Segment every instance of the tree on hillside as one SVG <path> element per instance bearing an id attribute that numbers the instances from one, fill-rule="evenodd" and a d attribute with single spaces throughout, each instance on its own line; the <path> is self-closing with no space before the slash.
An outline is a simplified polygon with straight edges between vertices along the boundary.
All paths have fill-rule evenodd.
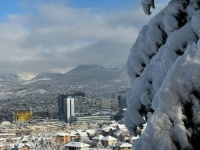
<path id="1" fill-rule="evenodd" d="M 131 79 L 132 83 L 132 88 L 128 94 L 127 99 L 127 103 L 128 107 L 126 111 L 125 119 L 125 123 L 129 131 L 133 135 L 140 134 L 144 124 L 147 122 L 147 127 L 139 139 L 134 144 L 134 149 L 139 150 L 195 150 L 199 149 L 200 133 L 200 39 L 200 1 L 194 0 L 174 0 L 169 2 L 169 4 L 154 17 L 150 21 L 149 23 L 142 28 L 136 41 L 131 50 L 126 64 L 127 72 Z M 154 8 L 154 1 L 142 0 L 142 5 L 146 14 L 150 14 L 150 7 Z"/>

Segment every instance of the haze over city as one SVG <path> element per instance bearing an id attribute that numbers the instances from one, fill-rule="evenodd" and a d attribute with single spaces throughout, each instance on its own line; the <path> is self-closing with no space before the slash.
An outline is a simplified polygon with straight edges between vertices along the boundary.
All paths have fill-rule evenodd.
<path id="1" fill-rule="evenodd" d="M 51 71 L 52 72 L 65 72 L 81 64 L 97 64 L 101 65 L 116 64 L 125 64 L 131 47 L 135 40 L 141 27 L 147 23 L 153 15 L 155 15 L 160 9 L 164 7 L 165 3 L 164 1 L 156 3 L 157 9 L 153 11 L 152 16 L 145 15 L 140 5 L 140 1 L 128 0 L 121 0 L 117 1 L 113 0 L 103 0 L 99 1 L 89 0 L 70 0 L 66 1 L 62 0 L 28 0 L 10 0 L 8 1 L 0 1 L 0 33 L 1 31 L 0 40 L 1 47 L 0 48 L 0 74 L 21 73 L 38 73 Z"/>

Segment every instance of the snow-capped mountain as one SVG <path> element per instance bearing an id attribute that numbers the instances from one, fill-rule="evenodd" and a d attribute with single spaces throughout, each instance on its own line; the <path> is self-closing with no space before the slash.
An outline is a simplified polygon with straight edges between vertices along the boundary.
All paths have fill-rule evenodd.
<path id="1" fill-rule="evenodd" d="M 22 74 L 18 74 L 19 80 L 22 81 L 27 81 L 32 80 L 35 76 L 36 78 L 36 74 L 32 73 L 20 73 Z"/>
<path id="2" fill-rule="evenodd" d="M 88 94 L 103 96 L 103 94 L 108 96 L 115 92 L 121 91 L 125 91 L 129 86 L 130 88 L 129 79 L 126 73 L 125 66 L 121 65 L 116 66 L 112 65 L 112 66 L 88 65 L 79 65 L 74 69 L 64 74 L 60 73 L 54 73 L 48 72 L 39 74 L 30 80 L 22 80 L 22 76 L 17 75 L 9 76 L 0 76 L 0 81 L 2 89 L 0 93 L 0 98 L 3 99 L 18 96 L 22 97 L 26 97 L 26 95 L 30 95 L 34 94 L 35 95 L 43 93 L 47 95 L 49 94 L 57 96 L 57 93 L 70 92 L 70 91 L 79 90 L 85 91 Z M 28 79 L 29 75 L 24 75 L 23 79 Z M 9 83 L 5 85 L 5 81 Z M 121 88 L 118 87 L 121 85 Z"/>
<path id="3" fill-rule="evenodd" d="M 45 72 L 46 73 L 41 73 L 36 76 L 30 80 L 33 80 L 31 81 L 45 80 L 50 80 L 63 77 L 65 75 L 61 73 L 57 73 Z"/>
<path id="4" fill-rule="evenodd" d="M 63 81 L 66 83 L 72 83 L 73 81 L 73 84 L 87 84 L 93 82 L 101 82 L 103 83 L 107 81 L 113 80 L 117 78 L 123 73 L 125 74 L 125 66 L 123 66 L 123 69 L 116 69 L 117 67 L 111 67 L 107 66 L 105 67 L 97 65 L 79 65 L 79 66 L 72 70 L 66 73 L 63 78 L 57 79 L 58 82 L 62 80 Z M 118 67 L 120 68 L 122 68 L 122 66 Z"/>
<path id="5" fill-rule="evenodd" d="M 150 22 L 142 28 L 136 41 L 131 50 L 127 63 L 128 73 L 132 81 L 132 88 L 129 93 L 127 99 L 128 108 L 126 110 L 125 123 L 131 134 L 134 135 L 140 134 L 144 124 L 147 122 L 147 128 L 138 140 L 134 144 L 133 149 L 140 150 L 187 150 L 185 149 L 195 150 L 199 149 L 200 129 L 200 75 L 200 39 L 200 5 L 199 1 L 193 0 L 182 0 L 178 1 L 170 1 L 167 7 L 150 20 Z M 150 1 L 142 0 L 142 5 L 146 13 L 150 14 L 150 7 L 154 7 L 154 1 Z"/>

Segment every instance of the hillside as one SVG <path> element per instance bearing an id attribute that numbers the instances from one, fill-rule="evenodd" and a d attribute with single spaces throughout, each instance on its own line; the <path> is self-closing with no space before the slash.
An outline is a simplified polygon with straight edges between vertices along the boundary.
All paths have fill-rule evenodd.
<path id="1" fill-rule="evenodd" d="M 1 99 L 10 98 L 14 98 L 18 96 L 22 97 L 26 97 L 27 95 L 48 94 L 54 94 L 56 98 L 58 92 L 59 93 L 68 92 L 76 90 L 81 90 L 86 92 L 86 94 L 94 96 L 103 96 L 103 95 L 107 96 L 111 95 L 116 92 L 127 91 L 126 89 L 130 87 L 129 79 L 126 73 L 125 66 L 121 65 L 102 66 L 96 65 L 79 65 L 74 69 L 64 74 L 58 73 L 47 73 L 49 72 L 39 74 L 32 79 L 28 81 L 22 81 L 17 75 L 7 76 L 0 76 L 0 81 L 2 89 L 0 93 Z M 121 84 L 121 89 L 120 87 Z"/>

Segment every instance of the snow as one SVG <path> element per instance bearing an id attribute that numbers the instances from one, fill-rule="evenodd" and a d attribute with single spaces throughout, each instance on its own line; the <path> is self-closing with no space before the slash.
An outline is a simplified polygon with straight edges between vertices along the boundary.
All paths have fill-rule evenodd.
<path id="1" fill-rule="evenodd" d="M 117 140 L 117 139 L 111 136 L 108 136 L 104 137 L 100 140 L 107 141 L 113 141 Z"/>
<path id="2" fill-rule="evenodd" d="M 24 81 L 28 81 L 34 78 L 35 76 L 36 78 L 36 74 L 32 73 L 20 73 L 22 74 L 18 74 L 20 80 Z"/>
<path id="3" fill-rule="evenodd" d="M 99 135 L 98 135 L 94 137 L 93 136 L 92 140 L 100 140 L 105 136 Z"/>
<path id="4" fill-rule="evenodd" d="M 199 77 L 200 71 L 200 16 L 199 5 L 195 0 L 183 1 L 170 1 L 167 7 L 162 10 L 161 12 L 151 19 L 149 23 L 142 28 L 135 43 L 131 49 L 126 65 L 127 69 L 127 72 L 131 79 L 132 87 L 127 96 L 127 106 L 125 120 L 126 127 L 133 136 L 137 136 L 142 132 L 141 136 L 134 144 L 133 149 L 142 150 L 166 150 L 170 149 L 171 150 L 191 148 L 195 148 L 195 136 L 198 135 L 200 120 L 200 75 Z M 150 5 L 154 6 L 153 1 L 142 0 L 142 6 L 146 14 L 150 14 Z M 147 126 L 144 131 L 143 127 L 146 122 Z M 189 124 L 194 124 L 193 126 Z"/>
<path id="5" fill-rule="evenodd" d="M 132 147 L 132 144 L 127 143 L 123 143 L 120 147 Z"/>
<path id="6" fill-rule="evenodd" d="M 70 136 L 70 134 L 63 132 L 58 132 L 60 133 L 56 133 L 56 136 Z"/>
<path id="7" fill-rule="evenodd" d="M 85 143 L 77 142 L 72 142 L 68 143 L 64 146 L 69 147 L 77 147 L 78 148 L 89 147 L 90 145 Z"/>

